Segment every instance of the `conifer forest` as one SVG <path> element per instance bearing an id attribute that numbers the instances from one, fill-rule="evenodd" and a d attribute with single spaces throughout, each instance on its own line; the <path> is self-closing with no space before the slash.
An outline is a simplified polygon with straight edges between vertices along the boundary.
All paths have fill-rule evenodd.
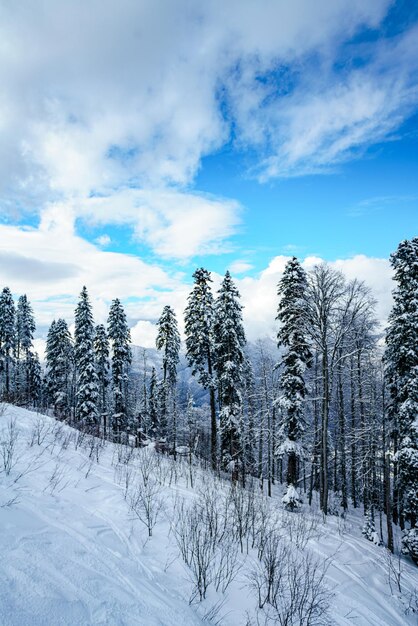
<path id="1" fill-rule="evenodd" d="M 418 0 L 0 0 L 0 626 L 418 626 Z"/>
<path id="2" fill-rule="evenodd" d="M 301 505 L 316 506 L 323 515 L 343 517 L 355 508 L 362 514 L 362 534 L 367 541 L 395 552 L 394 534 L 401 533 L 401 553 L 418 565 L 418 238 L 402 241 L 390 258 L 394 273 L 393 307 L 385 332 L 379 327 L 370 290 L 360 280 L 347 281 L 340 272 L 323 262 L 306 272 L 296 257 L 290 258 L 277 287 L 277 344 L 260 340 L 253 344 L 246 342 L 240 294 L 228 270 L 215 294 L 209 270 L 196 268 L 184 315 L 184 342 L 180 337 L 177 316 L 169 304 L 164 307 L 157 322 L 156 348 L 159 359 L 132 344 L 125 311 L 118 297 L 112 301 L 106 325 L 95 325 L 87 287 L 82 288 L 75 311 L 73 336 L 65 319 L 53 320 L 47 333 L 45 360 L 42 364 L 32 345 L 36 324 L 28 296 L 20 295 L 16 304 L 8 286 L 3 289 L 0 300 L 1 399 L 8 403 L 49 415 L 97 441 L 108 441 L 132 449 L 154 446 L 156 453 L 189 465 L 190 480 L 199 466 L 240 490 L 248 489 L 271 498 L 280 494 L 282 508 L 296 514 Z M 8 444 L 3 440 L 3 459 Z"/>

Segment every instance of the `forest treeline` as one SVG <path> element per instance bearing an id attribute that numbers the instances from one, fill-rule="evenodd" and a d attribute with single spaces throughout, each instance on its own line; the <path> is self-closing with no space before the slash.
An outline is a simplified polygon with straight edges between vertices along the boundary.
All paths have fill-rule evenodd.
<path id="1" fill-rule="evenodd" d="M 228 271 L 215 295 L 209 270 L 197 268 L 184 315 L 186 360 L 196 381 L 205 392 L 197 407 L 191 391 L 185 392 L 178 379 L 181 343 L 175 311 L 167 304 L 158 321 L 156 347 L 162 354 L 162 367 L 149 367 L 144 350 L 142 371 L 133 368 L 130 331 L 122 303 L 116 298 L 111 304 L 107 324 L 95 325 L 87 289 L 83 286 L 75 313 L 73 337 L 64 318 L 53 321 L 48 331 L 44 367 L 33 347 L 35 322 L 32 308 L 25 294 L 15 303 L 10 289 L 5 287 L 0 296 L 0 385 L 2 400 L 48 412 L 76 427 L 116 442 L 144 445 L 152 440 L 160 452 L 203 459 L 216 472 L 229 473 L 233 481 L 255 481 L 271 496 L 274 484 L 284 484 L 283 502 L 289 510 L 297 509 L 302 501 L 318 502 L 324 514 L 344 515 L 349 507 L 362 508 L 365 518 L 363 534 L 371 541 L 386 541 L 389 549 L 394 551 L 393 524 L 403 529 L 403 552 L 418 560 L 418 238 L 401 242 L 391 259 L 395 279 L 394 304 L 385 330 L 380 329 L 371 292 L 361 280 L 348 281 L 341 273 L 325 262 L 306 272 L 296 257 L 289 260 L 277 288 L 277 351 L 261 340 L 250 346 L 246 342 L 239 292 Z"/>

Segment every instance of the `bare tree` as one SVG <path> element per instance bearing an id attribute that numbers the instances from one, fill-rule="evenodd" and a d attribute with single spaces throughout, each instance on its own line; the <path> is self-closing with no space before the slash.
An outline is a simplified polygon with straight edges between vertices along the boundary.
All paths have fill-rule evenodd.
<path id="1" fill-rule="evenodd" d="M 307 304 L 307 330 L 310 336 L 314 349 L 319 353 L 321 388 L 321 426 L 320 449 L 320 506 L 325 515 L 328 511 L 329 469 L 329 423 L 333 376 L 342 358 L 346 359 L 348 355 L 342 351 L 349 336 L 358 320 L 373 308 L 373 302 L 370 297 L 368 289 L 360 282 L 356 280 L 347 283 L 342 274 L 326 264 L 322 264 L 315 267 L 308 276 Z"/>

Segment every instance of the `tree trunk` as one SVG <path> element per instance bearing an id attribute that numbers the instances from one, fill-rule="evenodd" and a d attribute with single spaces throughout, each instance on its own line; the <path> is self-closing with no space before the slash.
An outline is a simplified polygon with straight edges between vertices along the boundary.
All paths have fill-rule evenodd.
<path id="1" fill-rule="evenodd" d="M 325 347 L 322 357 L 322 374 L 323 388 L 322 411 L 321 453 L 320 487 L 320 504 L 322 512 L 326 515 L 328 511 L 328 433 L 329 411 L 329 380 L 328 355 Z"/>
<path id="2" fill-rule="evenodd" d="M 357 507 L 357 452 L 355 435 L 356 437 L 356 425 L 355 402 L 355 389 L 354 366 L 353 357 L 350 360 L 350 401 L 351 423 L 351 485 L 353 508 Z"/>
<path id="3" fill-rule="evenodd" d="M 342 351 L 340 351 L 340 361 L 338 369 L 338 388 L 339 404 L 338 408 L 339 412 L 339 437 L 340 459 L 341 496 L 341 505 L 345 512 L 348 508 L 347 493 L 346 458 L 345 437 L 345 412 L 344 393 L 342 375 Z"/>
<path id="4" fill-rule="evenodd" d="M 364 514 L 366 514 L 369 505 L 368 498 L 369 496 L 368 491 L 366 467 L 367 463 L 367 456 L 365 416 L 365 411 L 363 393 L 363 382 L 361 356 L 362 357 L 361 351 L 359 348 L 357 355 L 357 374 L 358 396 L 360 417 L 361 435 L 361 445 L 363 484 L 363 502 Z"/>

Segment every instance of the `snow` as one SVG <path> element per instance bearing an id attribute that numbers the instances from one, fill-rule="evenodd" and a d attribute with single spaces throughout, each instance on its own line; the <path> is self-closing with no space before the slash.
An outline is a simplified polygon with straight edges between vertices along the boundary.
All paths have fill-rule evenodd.
<path id="1" fill-rule="evenodd" d="M 205 488 L 212 478 L 203 470 L 195 469 L 194 490 L 190 486 L 187 461 L 175 464 L 172 459 L 163 459 L 166 474 L 162 488 L 163 508 L 150 539 L 144 525 L 132 515 L 124 495 L 124 483 L 127 479 L 122 447 L 107 443 L 103 449 L 94 449 L 100 459 L 89 458 L 91 450 L 75 431 L 50 418 L 9 405 L 0 419 L 0 441 L 4 440 L 9 418 L 15 418 L 19 432 L 10 474 L 0 473 L 0 625 L 5 626 L 79 626 L 88 624 L 162 626 L 207 624 L 204 615 L 219 602 L 223 602 L 218 618 L 224 626 L 244 626 L 256 610 L 256 600 L 248 586 L 248 566 L 254 561 L 254 555 L 239 555 L 243 566 L 224 594 L 210 588 L 206 601 L 189 604 L 193 589 L 187 569 L 180 558 L 174 534 L 170 529 L 174 504 L 179 497 L 193 503 L 197 489 Z M 330 516 L 325 522 L 319 514 L 311 515 L 304 504 L 303 513 L 286 513 L 280 503 L 284 487 L 276 487 L 271 503 L 281 517 L 282 527 L 290 541 L 295 541 L 297 524 L 311 520 L 314 530 L 307 544 L 310 550 L 321 559 L 330 558 L 331 564 L 327 573 L 327 584 L 335 594 L 331 602 L 331 624 L 338 626 L 353 624 L 364 626 L 400 626 L 416 624 L 416 615 L 405 615 L 405 606 L 389 588 L 384 560 L 386 550 L 361 537 L 362 520 L 360 512 L 345 519 Z M 402 556 L 402 584 L 405 591 L 418 585 L 417 568 Z M 141 455 L 157 454 L 151 449 L 133 451 L 137 462 L 141 462 Z M 230 488 L 228 482 L 217 482 L 219 496 Z"/>

